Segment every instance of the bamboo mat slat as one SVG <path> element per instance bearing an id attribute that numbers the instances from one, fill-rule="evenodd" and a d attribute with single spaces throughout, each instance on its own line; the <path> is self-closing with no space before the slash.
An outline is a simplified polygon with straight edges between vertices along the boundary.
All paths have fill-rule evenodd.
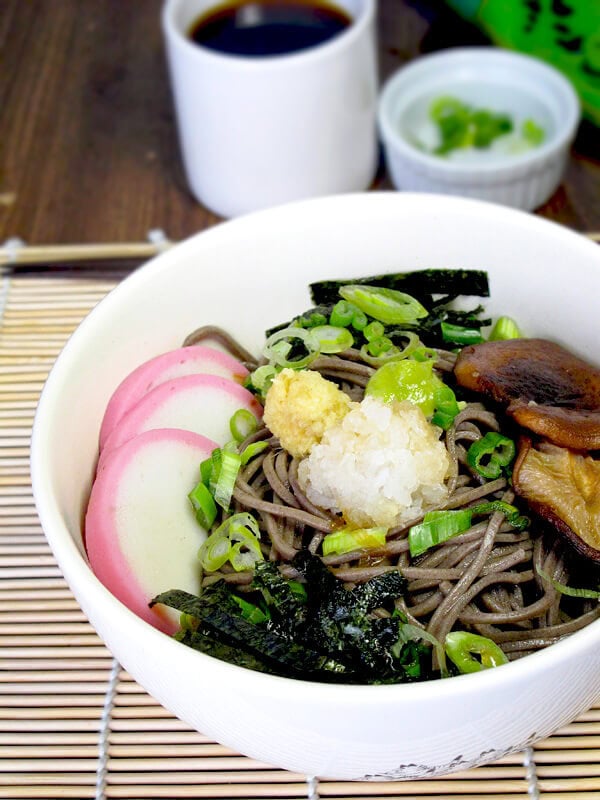
<path id="1" fill-rule="evenodd" d="M 119 667 L 87 621 L 65 583 L 47 545 L 34 508 L 28 467 L 30 432 L 37 400 L 48 372 L 68 336 L 87 313 L 115 286 L 125 272 L 112 268 L 105 273 L 97 261 L 90 270 L 53 267 L 50 274 L 7 271 L 0 286 L 0 799 L 43 798 L 122 798 L 291 799 L 317 800 L 321 798 L 387 800 L 391 798 L 519 800 L 600 800 L 600 701 L 577 720 L 524 754 L 510 755 L 494 764 L 440 778 L 419 781 L 358 783 L 310 778 L 276 769 L 238 754 L 192 730 L 165 710 Z M 109 252 L 118 259 L 119 249 Z"/>

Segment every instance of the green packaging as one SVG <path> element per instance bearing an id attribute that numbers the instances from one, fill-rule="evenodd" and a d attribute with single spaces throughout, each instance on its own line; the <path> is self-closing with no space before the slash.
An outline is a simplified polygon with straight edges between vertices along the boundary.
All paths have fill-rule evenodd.
<path id="1" fill-rule="evenodd" d="M 580 98 L 584 115 L 600 126 L 600 0 L 447 0 L 448 4 L 464 18 L 476 24 L 497 45 L 535 56 L 547 62 L 562 72 L 573 84 Z"/>

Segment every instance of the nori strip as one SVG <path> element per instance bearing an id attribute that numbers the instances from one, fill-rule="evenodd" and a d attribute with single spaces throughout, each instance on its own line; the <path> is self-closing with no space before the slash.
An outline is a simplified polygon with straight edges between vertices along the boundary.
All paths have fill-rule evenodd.
<path id="1" fill-rule="evenodd" d="M 161 603 L 177 609 L 192 618 L 176 636 L 179 641 L 198 650 L 239 665 L 270 673 L 303 679 L 371 683 L 418 680 L 425 676 L 427 649 L 404 646 L 398 651 L 399 629 L 393 602 L 405 591 L 406 581 L 397 571 L 391 571 L 350 589 L 345 587 L 323 563 L 320 558 L 305 550 L 297 554 L 292 564 L 304 582 L 305 594 L 296 591 L 292 583 L 282 576 L 276 563 L 264 562 L 257 566 L 251 590 L 268 606 L 271 616 L 267 622 L 251 623 L 243 618 L 234 600 L 235 590 L 223 581 L 207 587 L 199 597 L 178 590 L 162 593 L 150 604 Z M 373 615 L 375 609 L 386 609 L 392 616 Z"/>
<path id="2" fill-rule="evenodd" d="M 182 590 L 171 590 L 160 594 L 151 601 L 150 606 L 161 603 L 191 616 L 198 620 L 203 628 L 210 631 L 211 636 L 227 644 L 250 652 L 261 660 L 278 666 L 280 673 L 301 677 L 309 675 L 313 679 L 330 679 L 331 674 L 339 674 L 347 671 L 343 665 L 328 657 L 282 635 L 263 625 L 256 625 L 248 622 L 233 610 L 228 588 L 218 587 L 215 591 L 196 596 Z"/>
<path id="3" fill-rule="evenodd" d="M 258 590 L 267 604 L 271 613 L 271 618 L 267 624 L 272 629 L 291 637 L 306 622 L 307 599 L 294 592 L 290 582 L 282 576 L 275 562 L 261 561 L 255 567 L 252 588 Z"/>
<path id="4" fill-rule="evenodd" d="M 306 551 L 302 551 L 294 558 L 293 565 L 307 580 L 308 607 L 303 639 L 316 649 L 328 652 L 334 657 L 344 662 L 366 680 L 378 680 L 394 672 L 394 664 L 390 649 L 398 637 L 397 619 L 371 617 L 369 613 L 402 595 L 407 581 L 397 572 L 390 572 L 372 579 L 352 589 L 345 588 L 319 559 Z"/>
<path id="5" fill-rule="evenodd" d="M 344 285 L 359 284 L 386 287 L 404 292 L 414 297 L 427 307 L 431 302 L 431 295 L 467 295 L 483 297 L 490 297 L 488 275 L 484 270 L 446 269 L 427 269 L 371 276 L 361 278 L 325 280 L 314 282 L 309 287 L 312 300 L 316 304 L 334 304 L 340 299 L 339 288 Z"/>

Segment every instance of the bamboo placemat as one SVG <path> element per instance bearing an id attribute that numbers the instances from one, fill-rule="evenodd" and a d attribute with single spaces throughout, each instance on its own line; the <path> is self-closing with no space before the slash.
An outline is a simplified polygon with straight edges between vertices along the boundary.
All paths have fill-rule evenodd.
<path id="1" fill-rule="evenodd" d="M 526 752 L 503 759 L 497 763 L 437 779 L 406 782 L 356 783 L 313 779 L 279 770 L 242 756 L 192 730 L 165 710 L 122 670 L 94 632 L 72 596 L 47 545 L 35 511 L 29 475 L 30 432 L 37 400 L 48 372 L 69 334 L 124 274 L 122 270 L 104 271 L 88 262 L 87 269 L 52 269 L 51 273 L 4 272 L 0 286 L 0 798 L 292 798 L 448 798 L 542 798 L 546 800 L 600 800 L 600 702 L 572 724 Z"/>

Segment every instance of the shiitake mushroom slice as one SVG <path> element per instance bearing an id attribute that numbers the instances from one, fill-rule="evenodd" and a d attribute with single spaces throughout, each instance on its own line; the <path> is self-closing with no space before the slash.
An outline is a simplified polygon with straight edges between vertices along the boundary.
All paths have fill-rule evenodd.
<path id="1" fill-rule="evenodd" d="M 580 554 L 600 564 L 600 461 L 588 454 L 577 452 L 545 442 L 534 445 L 529 438 L 523 437 L 519 446 L 519 453 L 513 469 L 513 485 L 517 494 L 526 500 L 530 508 L 568 540 Z"/>
<path id="2" fill-rule="evenodd" d="M 520 425 L 560 446 L 578 450 L 600 450 L 600 370 L 555 343 L 541 339 L 514 339 L 510 340 L 486 342 L 465 347 L 459 355 L 454 370 L 457 381 L 463 387 L 481 393 L 505 407 L 507 413 Z"/>

